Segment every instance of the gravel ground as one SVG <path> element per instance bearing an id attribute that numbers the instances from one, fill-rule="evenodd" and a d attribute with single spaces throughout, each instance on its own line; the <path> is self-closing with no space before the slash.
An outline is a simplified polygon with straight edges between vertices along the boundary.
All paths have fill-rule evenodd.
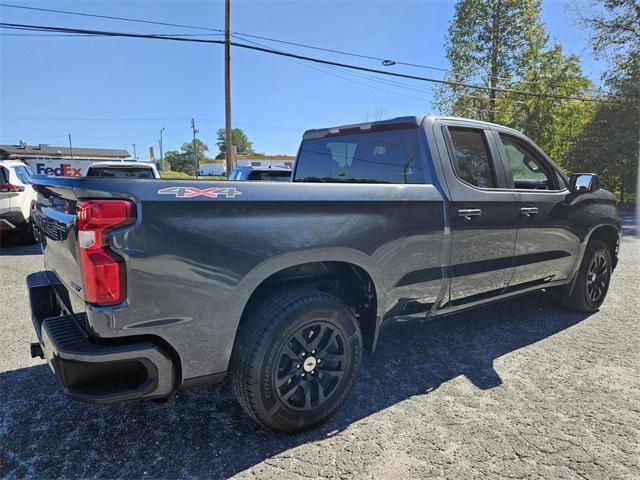
<path id="1" fill-rule="evenodd" d="M 131 478 L 222 477 L 257 478 L 486 478 L 640 478 L 640 328 L 638 320 L 640 267 L 640 239 L 629 215 L 619 266 L 613 277 L 608 298 L 600 311 L 590 316 L 560 309 L 542 293 L 427 323 L 392 324 L 383 331 L 379 351 L 365 357 L 361 377 L 347 403 L 327 425 L 299 437 L 281 436 L 262 430 L 246 416 L 235 401 L 227 384 L 179 392 L 166 404 L 140 402 L 103 406 L 80 404 L 64 397 L 46 363 L 28 358 L 28 344 L 34 340 L 24 282 L 27 273 L 40 269 L 43 263 L 37 248 L 3 245 L 0 260 L 0 477 L 5 478 Z"/>

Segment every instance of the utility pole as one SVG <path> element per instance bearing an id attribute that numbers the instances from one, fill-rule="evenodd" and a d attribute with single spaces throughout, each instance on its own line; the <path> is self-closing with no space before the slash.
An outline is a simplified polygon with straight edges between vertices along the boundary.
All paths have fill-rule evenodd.
<path id="1" fill-rule="evenodd" d="M 160 154 L 160 169 L 162 170 L 164 169 L 163 152 L 163 132 L 165 129 L 163 126 L 160 131 L 160 138 L 159 142 Z"/>
<path id="2" fill-rule="evenodd" d="M 68 136 L 69 142 L 70 154 L 72 160 L 73 158 L 73 149 L 72 144 L 71 135 L 69 132 Z"/>
<path id="3" fill-rule="evenodd" d="M 194 153 L 195 161 L 196 173 L 196 177 L 200 176 L 199 175 L 199 160 L 197 151 L 196 146 L 196 135 L 199 131 L 200 130 L 196 129 L 195 122 L 195 121 L 192 117 L 191 122 L 191 127 L 193 131 L 193 142 L 192 144 Z"/>
<path id="4" fill-rule="evenodd" d="M 134 144 L 136 143 L 132 144 L 134 153 L 134 160 L 137 160 L 136 148 L 136 144 Z"/>
<path id="5" fill-rule="evenodd" d="M 234 163 L 231 116 L 231 98 L 230 57 L 231 53 L 230 34 L 230 0 L 225 0 L 225 119 L 226 169 L 227 177 L 232 173 Z"/>

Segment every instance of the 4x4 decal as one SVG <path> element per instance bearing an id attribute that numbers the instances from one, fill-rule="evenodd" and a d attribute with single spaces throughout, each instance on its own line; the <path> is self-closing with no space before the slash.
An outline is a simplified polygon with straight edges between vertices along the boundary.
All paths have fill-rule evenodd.
<path id="1" fill-rule="evenodd" d="M 173 195 L 177 198 L 192 198 L 202 196 L 213 198 L 223 197 L 234 198 L 239 195 L 241 195 L 241 192 L 235 188 L 226 188 L 212 187 L 204 189 L 200 189 L 195 187 L 171 187 L 167 188 L 161 189 L 156 193 L 163 195 Z"/>

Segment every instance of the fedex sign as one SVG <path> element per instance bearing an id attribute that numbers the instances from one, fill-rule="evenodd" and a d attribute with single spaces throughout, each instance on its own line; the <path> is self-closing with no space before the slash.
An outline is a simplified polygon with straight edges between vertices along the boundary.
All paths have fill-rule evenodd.
<path id="1" fill-rule="evenodd" d="M 41 159 L 29 161 L 30 165 L 36 174 L 51 176 L 84 176 L 88 167 L 92 162 L 67 160 L 39 160 Z"/>

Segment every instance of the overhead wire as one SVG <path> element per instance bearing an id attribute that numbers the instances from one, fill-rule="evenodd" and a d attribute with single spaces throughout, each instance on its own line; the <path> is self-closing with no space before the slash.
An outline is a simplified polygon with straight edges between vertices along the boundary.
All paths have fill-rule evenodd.
<path id="1" fill-rule="evenodd" d="M 393 72 L 367 67 L 329 60 L 253 45 L 234 42 L 229 42 L 232 46 L 311 62 L 320 64 L 329 65 L 388 76 L 435 83 L 457 87 L 535 97 L 552 98 L 564 100 L 572 100 L 590 102 L 608 102 L 608 100 L 590 97 L 581 97 L 569 95 L 560 95 L 543 92 L 533 92 L 500 87 L 496 88 L 442 79 L 433 78 L 398 72 Z M 38 31 L 72 33 L 104 35 L 114 37 L 140 38 L 201 43 L 224 44 L 222 40 L 177 37 L 169 35 L 157 35 L 84 29 L 8 23 L 0 23 L 0 28 L 25 28 Z"/>
<path id="2" fill-rule="evenodd" d="M 233 32 L 232 35 L 241 35 L 245 37 L 254 38 L 287 45 L 344 55 L 381 62 L 384 66 L 401 65 L 417 68 L 428 69 L 448 73 L 452 73 L 450 69 L 432 66 L 411 62 L 363 54 L 336 49 L 321 47 L 304 43 L 284 40 L 262 35 L 258 35 L 240 32 Z M 213 31 L 222 33 L 224 30 L 209 27 L 156 21 L 126 17 L 95 14 L 81 12 L 20 5 L 0 3 L 2 7 L 12 8 L 61 14 L 105 19 L 166 26 L 196 29 L 206 31 Z M 509 86 L 525 84 L 535 85 L 539 85 L 539 82 L 535 80 L 513 79 L 510 77 L 497 76 L 496 79 L 504 82 Z M 603 90 L 587 88 L 583 88 L 582 91 L 601 94 Z M 559 84 L 548 84 L 548 85 L 556 88 Z"/>

